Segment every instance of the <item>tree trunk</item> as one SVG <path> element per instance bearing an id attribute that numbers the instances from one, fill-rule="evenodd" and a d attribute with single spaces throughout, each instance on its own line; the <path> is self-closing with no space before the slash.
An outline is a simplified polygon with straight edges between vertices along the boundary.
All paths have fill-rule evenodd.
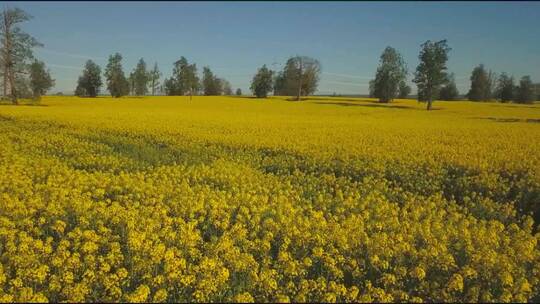
<path id="1" fill-rule="evenodd" d="M 8 68 L 9 86 L 10 86 L 11 100 L 14 105 L 18 104 L 17 97 L 16 89 L 15 84 L 15 76 L 13 68 L 13 63 L 11 60 L 11 58 L 9 58 L 9 60 L 7 64 Z M 11 45 L 9 44 L 8 44 L 6 45 Z"/>
<path id="2" fill-rule="evenodd" d="M 7 65 L 5 65 L 4 68 L 4 73 L 3 78 L 4 82 L 3 95 L 5 97 L 7 97 L 7 85 L 8 87 Z"/>
<path id="3" fill-rule="evenodd" d="M 300 101 L 301 95 L 302 84 L 303 72 L 303 68 L 302 61 L 300 58 L 299 67 L 299 84 L 297 96 L 296 100 L 299 101 Z"/>
<path id="4" fill-rule="evenodd" d="M 427 109 L 428 111 L 432 109 L 432 100 L 433 96 L 432 92 L 433 92 L 431 87 L 432 86 L 428 85 L 427 94 Z"/>
<path id="5" fill-rule="evenodd" d="M 3 16 L 4 18 L 4 37 L 5 41 L 4 58 L 5 70 L 6 74 L 5 77 L 8 77 L 10 87 L 11 99 L 13 104 L 18 104 L 17 100 L 14 75 L 14 63 L 11 57 L 12 52 L 11 29 L 11 20 L 8 20 L 8 15 L 4 12 Z"/>
<path id="6" fill-rule="evenodd" d="M 15 85 L 14 74 L 12 68 L 10 68 L 10 81 L 11 97 L 12 103 L 16 105 L 18 104 L 17 98 Z"/>
<path id="7" fill-rule="evenodd" d="M 7 67 L 8 58 L 7 47 L 2 49 L 2 54 L 4 66 L 4 71 L 3 78 L 4 82 L 3 95 L 7 98 L 8 75 L 8 65 Z M 7 31 L 3 33 L 6 38 L 8 37 L 7 32 L 9 28 L 8 25 L 6 13 L 7 8 L 4 8 L 3 20 L 2 20 L 4 24 L 4 30 Z"/>
<path id="8" fill-rule="evenodd" d="M 300 101 L 301 93 L 302 83 L 302 79 L 300 75 L 299 80 L 299 85 L 298 83 L 299 88 L 298 86 L 297 96 L 296 100 L 299 101 Z"/>

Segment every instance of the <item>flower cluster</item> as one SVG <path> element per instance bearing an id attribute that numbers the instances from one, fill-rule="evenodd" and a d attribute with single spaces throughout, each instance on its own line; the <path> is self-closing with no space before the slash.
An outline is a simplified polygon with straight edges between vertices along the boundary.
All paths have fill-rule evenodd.
<path id="1" fill-rule="evenodd" d="M 181 97 L 156 97 L 136 99 L 45 97 L 45 107 L 1 107 L 0 121 L 0 302 L 64 301 L 75 302 L 208 302 L 212 301 L 257 302 L 273 301 L 346 302 L 523 302 L 540 300 L 540 234 L 534 232 L 540 220 L 540 125 L 527 122 L 540 108 L 506 107 L 491 104 L 439 103 L 443 110 L 427 112 L 411 101 L 399 101 L 398 106 L 372 107 L 370 101 L 313 100 L 298 104 L 276 99 L 264 103 L 226 97 L 195 97 L 191 103 Z M 484 117 L 517 117 L 522 119 L 508 124 Z"/>

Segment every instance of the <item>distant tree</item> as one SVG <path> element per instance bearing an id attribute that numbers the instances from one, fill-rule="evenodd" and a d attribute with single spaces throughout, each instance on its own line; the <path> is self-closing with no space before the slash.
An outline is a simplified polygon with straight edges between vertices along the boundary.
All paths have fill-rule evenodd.
<path id="1" fill-rule="evenodd" d="M 197 75 L 197 69 L 195 64 L 189 64 L 186 58 L 182 56 L 179 60 L 174 63 L 173 74 L 171 78 L 165 81 L 165 88 L 167 95 L 184 95 L 189 94 L 191 99 L 192 95 L 198 91 L 200 85 L 199 83 L 199 79 Z"/>
<path id="2" fill-rule="evenodd" d="M 203 91 L 204 95 L 210 96 L 211 95 L 221 95 L 223 89 L 222 88 L 222 83 L 221 79 L 217 78 L 210 69 L 209 67 L 204 67 L 203 70 L 203 81 L 202 79 Z"/>
<path id="3" fill-rule="evenodd" d="M 446 65 L 448 58 L 448 54 L 451 49 L 447 44 L 447 40 L 443 40 L 436 42 L 432 42 L 428 39 L 422 46 L 419 56 L 420 63 L 417 68 L 415 74 L 415 78 L 412 80 L 418 85 L 418 91 L 427 102 L 427 110 L 431 110 L 434 97 L 438 95 L 440 89 L 447 81 Z"/>
<path id="4" fill-rule="evenodd" d="M 390 102 L 399 94 L 399 85 L 405 81 L 407 73 L 405 62 L 397 50 L 391 47 L 386 47 L 381 56 L 379 66 L 377 69 L 374 81 L 374 96 L 379 99 L 379 101 L 385 103 Z"/>
<path id="5" fill-rule="evenodd" d="M 79 76 L 76 89 L 75 88 L 74 94 L 75 96 L 82 97 L 88 96 L 87 93 L 86 89 L 83 86 L 84 81 L 83 76 Z"/>
<path id="6" fill-rule="evenodd" d="M 496 94 L 495 94 L 498 99 L 502 102 L 508 102 L 513 100 L 514 98 L 515 86 L 514 82 L 514 78 L 510 76 L 503 72 L 499 77 L 497 83 Z"/>
<path id="7" fill-rule="evenodd" d="M 471 86 L 469 91 L 467 94 L 468 99 L 472 101 L 487 101 L 491 99 L 492 93 L 493 84 L 495 83 L 495 76 L 493 72 L 486 70 L 483 64 L 481 64 L 474 68 L 470 78 L 471 82 Z"/>
<path id="8" fill-rule="evenodd" d="M 18 77 L 15 79 L 16 97 L 19 98 L 33 98 L 33 93 L 30 80 L 28 77 Z"/>
<path id="9" fill-rule="evenodd" d="M 140 96 L 145 96 L 148 92 L 148 86 L 150 78 L 150 74 L 147 70 L 146 63 L 142 57 L 138 63 L 132 74 L 133 76 L 133 81 L 134 91 L 135 95 Z"/>
<path id="10" fill-rule="evenodd" d="M 273 72 L 264 65 L 256 71 L 258 72 L 254 76 L 252 80 L 250 88 L 254 95 L 259 98 L 266 98 L 269 92 L 271 92 L 273 88 Z"/>
<path id="11" fill-rule="evenodd" d="M 186 58 L 182 56 L 178 61 L 174 62 L 173 72 L 171 77 L 166 86 L 168 91 L 167 95 L 179 95 L 181 96 L 186 94 L 187 90 L 183 81 L 184 76 L 186 69 L 189 64 Z"/>
<path id="12" fill-rule="evenodd" d="M 34 100 L 40 100 L 42 95 L 44 95 L 49 89 L 53 87 L 55 83 L 54 79 L 52 79 L 50 75 L 50 71 L 46 70 L 45 65 L 42 61 L 35 60 L 30 67 L 30 82 Z"/>
<path id="13" fill-rule="evenodd" d="M 192 98 L 192 96 L 198 92 L 200 88 L 200 81 L 198 76 L 197 75 L 197 68 L 195 63 L 186 66 L 185 72 L 182 79 L 183 85 L 188 90 L 190 97 L 190 101 Z"/>
<path id="14" fill-rule="evenodd" d="M 242 90 L 239 88 L 237 88 L 236 93 L 237 96 L 241 96 L 242 94 Z"/>
<path id="15" fill-rule="evenodd" d="M 129 88 L 129 94 L 131 95 L 135 95 L 135 77 L 134 72 L 131 72 L 128 78 Z"/>
<path id="16" fill-rule="evenodd" d="M 157 61 L 154 65 L 154 68 L 150 71 L 149 76 L 150 85 L 151 89 L 151 94 L 154 95 L 155 95 L 156 91 L 159 87 L 159 80 L 162 74 L 160 72 L 158 68 Z"/>
<path id="17" fill-rule="evenodd" d="M 230 82 L 224 79 L 222 79 L 223 90 L 223 94 L 229 96 L 233 95 L 232 87 L 231 86 Z"/>
<path id="18" fill-rule="evenodd" d="M 523 76 L 520 81 L 520 83 L 517 89 L 516 96 L 516 102 L 519 103 L 533 103 L 536 98 L 534 90 L 534 87 L 532 82 L 530 76 Z"/>
<path id="19" fill-rule="evenodd" d="M 428 100 L 426 90 L 420 87 L 418 87 L 417 98 L 418 101 L 423 102 L 427 102 Z M 440 91 L 436 93 L 438 94 L 432 94 L 432 100 L 436 100 L 440 97 L 439 96 Z"/>
<path id="20" fill-rule="evenodd" d="M 215 94 L 212 95 L 220 96 L 218 95 L 223 95 L 224 89 L 224 83 L 222 78 L 215 77 L 214 82 Z"/>
<path id="21" fill-rule="evenodd" d="M 202 80 L 203 94 L 206 95 L 216 95 L 217 93 L 215 89 L 215 77 L 209 67 L 203 67 L 203 76 Z"/>
<path id="22" fill-rule="evenodd" d="M 398 97 L 401 99 L 406 99 L 411 92 L 411 87 L 406 84 L 405 81 L 402 81 L 399 86 L 399 92 Z"/>
<path id="23" fill-rule="evenodd" d="M 320 63 L 315 59 L 305 56 L 296 56 L 288 59 L 283 72 L 285 80 L 286 91 L 289 93 L 296 92 L 296 100 L 300 100 L 300 96 L 306 96 L 314 93 L 317 89 L 320 71 L 321 70 Z"/>
<path id="24" fill-rule="evenodd" d="M 179 95 L 177 93 L 176 84 L 173 77 L 166 79 L 165 80 L 163 84 L 164 90 L 166 95 L 171 96 Z"/>
<path id="25" fill-rule="evenodd" d="M 374 79 L 369 81 L 369 97 L 371 98 L 375 98 L 375 81 Z"/>
<path id="26" fill-rule="evenodd" d="M 29 62 L 33 59 L 33 55 L 32 48 L 43 45 L 34 38 L 22 30 L 19 26 L 19 24 L 30 20 L 32 17 L 20 8 L 5 8 L 0 14 L 0 48 L 1 50 L 0 61 L 2 65 L 4 82 L 3 84 L 4 92 L 4 96 L 8 97 L 8 87 L 10 91 L 10 96 L 13 104 L 18 104 L 17 98 L 21 95 L 16 92 L 21 83 L 26 83 L 26 80 L 18 79 L 21 74 L 26 73 Z"/>
<path id="27" fill-rule="evenodd" d="M 75 91 L 75 95 L 82 97 L 86 96 L 91 97 L 95 97 L 99 94 L 100 88 L 102 85 L 101 74 L 101 70 L 99 66 L 91 60 L 87 60 L 83 73 L 79 78 L 77 87 Z"/>
<path id="28" fill-rule="evenodd" d="M 285 76 L 284 75 L 283 71 L 279 71 L 274 78 L 274 90 L 273 95 L 276 96 L 286 96 L 294 94 L 295 93 L 289 94 L 289 93 L 287 89 Z"/>
<path id="29" fill-rule="evenodd" d="M 439 98 L 440 100 L 451 101 L 455 100 L 458 98 L 459 94 L 455 81 L 454 74 L 450 74 L 448 77 L 448 82 L 440 89 Z"/>
<path id="30" fill-rule="evenodd" d="M 489 101 L 493 100 L 496 98 L 497 80 L 497 74 L 494 72 L 490 70 L 489 69 L 488 76 L 488 83 L 487 100 Z"/>
<path id="31" fill-rule="evenodd" d="M 105 70 L 105 74 L 107 82 L 107 88 L 111 94 L 111 96 L 116 98 L 127 95 L 129 92 L 129 83 L 123 71 L 121 63 L 122 57 L 118 52 L 113 55 L 109 56 L 109 61 Z"/>

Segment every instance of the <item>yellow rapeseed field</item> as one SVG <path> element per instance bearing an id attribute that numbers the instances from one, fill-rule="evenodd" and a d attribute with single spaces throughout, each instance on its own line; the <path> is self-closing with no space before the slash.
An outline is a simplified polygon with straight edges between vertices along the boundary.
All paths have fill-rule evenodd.
<path id="1" fill-rule="evenodd" d="M 519 302 L 540 300 L 540 184 L 540 105 L 452 102 L 436 102 L 434 111 L 425 111 L 425 105 L 410 99 L 382 105 L 370 99 L 313 97 L 297 103 L 281 98 L 264 99 L 195 96 L 191 102 L 188 97 L 97 98 L 45 97 L 39 106 L 0 105 L 0 302 L 72 301 L 176 301 L 321 301 L 330 302 L 415 301 Z"/>

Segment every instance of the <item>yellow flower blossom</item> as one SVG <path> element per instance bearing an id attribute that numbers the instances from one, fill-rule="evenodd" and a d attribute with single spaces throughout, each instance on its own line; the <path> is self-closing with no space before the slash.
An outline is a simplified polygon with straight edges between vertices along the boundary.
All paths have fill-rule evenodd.
<path id="1" fill-rule="evenodd" d="M 540 126 L 537 122 L 539 105 L 524 106 L 492 103 L 438 102 L 439 111 L 426 111 L 414 100 L 399 100 L 375 107 L 372 99 L 314 97 L 296 104 L 275 96 L 262 102 L 243 98 L 194 96 L 192 103 L 182 96 L 113 99 L 44 96 L 43 107 L 1 106 L 0 116 L 0 302 L 460 302 L 528 302 L 536 300 L 540 291 L 540 235 L 536 231 L 540 185 Z"/>

